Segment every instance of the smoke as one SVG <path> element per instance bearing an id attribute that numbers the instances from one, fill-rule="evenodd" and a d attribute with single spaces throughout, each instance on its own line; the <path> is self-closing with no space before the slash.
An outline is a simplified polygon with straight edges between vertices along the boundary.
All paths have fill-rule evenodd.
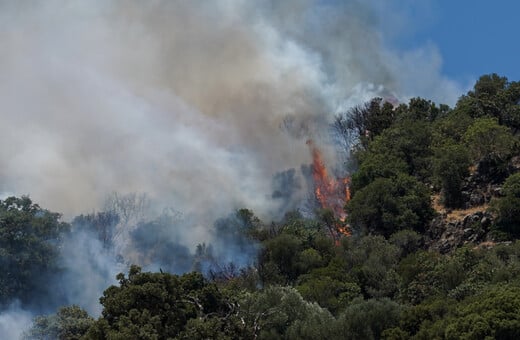
<path id="1" fill-rule="evenodd" d="M 115 277 L 117 273 L 126 271 L 126 266 L 117 261 L 117 256 L 112 247 L 106 248 L 99 239 L 86 229 L 80 229 L 68 235 L 63 242 L 60 259 L 60 264 L 64 271 L 51 283 L 57 292 L 56 296 L 52 297 L 54 305 L 59 306 L 75 304 L 86 310 L 91 315 L 97 316 L 101 314 L 102 307 L 99 303 L 99 299 L 106 288 L 117 283 Z"/>
<path id="2" fill-rule="evenodd" d="M 446 89 L 446 81 L 439 72 L 440 58 L 434 47 L 399 54 L 385 48 L 378 27 L 378 15 L 371 6 L 358 1 L 268 1 L 252 2 L 236 0 L 211 2 L 157 1 L 75 1 L 52 0 L 43 2 L 1 2 L 0 7 L 0 28 L 2 44 L 0 55 L 0 140 L 1 146 L 0 188 L 4 191 L 30 195 L 33 199 L 69 216 L 96 209 L 110 191 L 147 192 L 151 198 L 169 204 L 186 213 L 209 216 L 199 223 L 207 225 L 223 212 L 239 206 L 247 206 L 266 216 L 279 209 L 279 202 L 271 200 L 271 175 L 311 162 L 309 152 L 299 131 L 288 132 L 280 127 L 286 117 L 294 117 L 296 129 L 306 126 L 305 134 L 317 134 L 336 111 L 379 95 L 393 94 L 403 98 L 437 89 Z M 441 99 L 453 100 L 454 84 L 448 94 L 433 92 Z M 423 83 L 419 93 L 408 92 Z"/>
<path id="3" fill-rule="evenodd" d="M 30 327 L 32 319 L 32 314 L 28 311 L 21 308 L 17 302 L 13 302 L 7 309 L 3 310 L 0 314 L 0 334 L 2 337 L 2 339 L 19 339 L 26 330 Z"/>

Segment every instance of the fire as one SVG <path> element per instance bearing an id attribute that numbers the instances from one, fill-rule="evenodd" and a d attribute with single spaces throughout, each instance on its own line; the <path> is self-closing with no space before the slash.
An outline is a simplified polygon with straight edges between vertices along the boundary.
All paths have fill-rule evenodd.
<path id="1" fill-rule="evenodd" d="M 331 210 L 337 220 L 335 223 L 334 228 L 330 230 L 333 237 L 336 241 L 342 235 L 349 236 L 350 232 L 349 228 L 345 221 L 347 216 L 344 210 L 344 204 L 350 200 L 350 192 L 349 187 L 350 177 L 339 179 L 329 176 L 327 169 L 323 160 L 322 154 L 312 140 L 308 140 L 307 143 L 309 145 L 313 159 L 312 172 L 315 188 L 315 196 L 322 208 Z"/>

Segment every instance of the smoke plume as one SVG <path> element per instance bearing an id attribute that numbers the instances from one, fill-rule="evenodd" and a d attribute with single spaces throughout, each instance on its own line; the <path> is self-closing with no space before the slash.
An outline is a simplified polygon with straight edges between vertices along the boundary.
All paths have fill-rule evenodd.
<path id="1" fill-rule="evenodd" d="M 359 1 L 266 1 L 254 2 L 235 0 L 211 2 L 159 1 L 75 1 L 52 0 L 43 2 L 1 2 L 0 7 L 0 27 L 2 46 L 0 57 L 0 145 L 0 187 L 3 192 L 30 194 L 33 199 L 69 216 L 98 208 L 109 192 L 147 192 L 151 198 L 168 204 L 183 212 L 208 215 L 210 221 L 231 207 L 247 206 L 264 215 L 277 210 L 278 201 L 272 201 L 271 176 L 311 161 L 301 130 L 305 127 L 305 135 L 316 134 L 335 111 L 378 95 L 390 94 L 403 97 L 418 94 L 405 92 L 411 83 L 425 83 L 428 89 L 438 88 L 443 79 L 438 70 L 440 60 L 434 50 L 414 51 L 401 55 L 385 49 L 373 9 Z M 413 72 L 404 70 L 410 65 L 427 74 L 411 80 Z M 287 117 L 294 119 L 293 132 L 280 128 Z M 448 92 L 441 99 L 452 100 Z"/>

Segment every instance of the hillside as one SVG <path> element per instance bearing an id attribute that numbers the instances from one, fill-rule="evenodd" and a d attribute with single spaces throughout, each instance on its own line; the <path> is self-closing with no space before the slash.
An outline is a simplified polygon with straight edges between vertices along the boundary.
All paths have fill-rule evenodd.
<path id="1" fill-rule="evenodd" d="M 286 211 L 282 220 L 263 221 L 248 209 L 240 209 L 213 223 L 213 244 L 200 243 L 193 251 L 165 236 L 185 222 L 177 212 L 167 211 L 153 220 L 142 219 L 143 199 L 136 196 L 114 196 L 110 210 L 78 216 L 70 224 L 61 221 L 61 216 L 38 206 L 27 197 L 0 200 L 0 252 L 4 266 L 0 276 L 0 304 L 7 309 L 15 299 L 24 307 L 43 311 L 26 333 L 28 339 L 441 339 L 520 339 L 520 83 L 493 74 L 481 76 L 471 91 L 461 97 L 453 108 L 418 97 L 399 105 L 377 98 L 337 115 L 329 127 L 336 140 L 350 141 L 335 146 L 351 156 L 339 173 L 352 169 L 348 177 L 338 176 L 326 166 L 317 144 L 307 141 L 314 164 L 303 166 L 313 187 L 309 213 L 300 209 Z M 98 271 L 110 272 L 109 267 L 124 269 L 101 297 L 101 316 L 91 315 L 67 298 L 99 283 L 94 280 Z M 98 252 L 82 257 L 83 263 L 67 254 L 79 253 L 85 243 Z M 288 183 L 296 183 L 293 170 L 278 176 Z M 276 191 L 272 197 L 285 197 L 287 191 Z"/>

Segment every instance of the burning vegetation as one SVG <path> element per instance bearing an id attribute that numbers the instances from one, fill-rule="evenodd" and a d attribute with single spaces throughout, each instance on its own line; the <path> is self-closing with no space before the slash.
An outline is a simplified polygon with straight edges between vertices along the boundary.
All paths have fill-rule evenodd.
<path id="1" fill-rule="evenodd" d="M 337 242 L 341 236 L 350 236 L 350 232 L 349 227 L 346 222 L 347 215 L 344 209 L 344 205 L 350 200 L 350 192 L 349 187 L 350 177 L 338 178 L 329 175 L 320 150 L 313 141 L 309 139 L 306 144 L 310 147 L 313 160 L 312 167 L 312 174 L 314 185 L 314 191 L 315 197 L 321 208 L 331 211 L 333 219 L 327 222 L 331 235 Z"/>

